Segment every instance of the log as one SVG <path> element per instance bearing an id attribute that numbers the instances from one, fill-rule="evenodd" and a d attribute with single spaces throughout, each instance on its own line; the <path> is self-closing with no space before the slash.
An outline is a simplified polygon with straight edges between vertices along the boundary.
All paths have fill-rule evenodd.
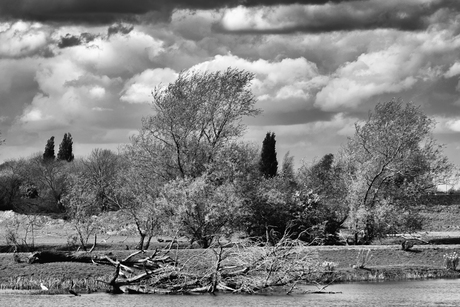
<path id="1" fill-rule="evenodd" d="M 37 263 L 42 263 L 63 262 L 75 262 L 92 263 L 94 259 L 94 255 L 86 252 L 76 252 L 72 253 L 68 252 L 47 250 L 49 251 L 42 251 L 33 253 L 32 255 L 28 257 L 28 261 L 30 264 Z"/>

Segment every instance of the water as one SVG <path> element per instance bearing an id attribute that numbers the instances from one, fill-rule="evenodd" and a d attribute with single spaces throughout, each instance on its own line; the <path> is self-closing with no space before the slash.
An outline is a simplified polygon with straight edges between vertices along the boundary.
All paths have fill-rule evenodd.
<path id="1" fill-rule="evenodd" d="M 134 306 L 138 307 L 151 306 L 159 307 L 178 306 L 186 307 L 193 306 L 211 307 L 226 306 L 263 307 L 280 306 L 284 307 L 303 306 L 357 306 L 361 307 L 380 306 L 460 306 L 460 280 L 454 279 L 437 279 L 439 280 L 372 283 L 354 283 L 333 285 L 327 288 L 328 291 L 343 292 L 338 294 L 270 295 L 263 296 L 259 295 L 199 295 L 179 296 L 157 295 L 111 295 L 103 293 L 92 294 L 75 297 L 68 295 L 30 295 L 18 293 L 0 293 L 0 306 L 23 307 L 31 306 L 38 307 L 78 306 L 85 307 L 93 306 L 102 307 L 127 307 Z M 307 289 L 316 290 L 315 286 Z"/>

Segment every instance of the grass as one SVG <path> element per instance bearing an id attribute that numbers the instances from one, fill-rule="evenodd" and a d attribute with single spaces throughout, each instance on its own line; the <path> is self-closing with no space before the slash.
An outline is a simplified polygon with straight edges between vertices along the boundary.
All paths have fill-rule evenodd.
<path id="1" fill-rule="evenodd" d="M 335 263 L 336 281 L 373 280 L 381 278 L 392 279 L 458 276 L 458 271 L 445 269 L 444 254 L 460 253 L 460 245 L 417 245 L 410 251 L 402 251 L 399 245 L 372 245 L 364 247 L 366 251 L 370 249 L 364 269 L 357 268 L 357 259 L 364 246 L 314 246 L 306 248 L 312 261 L 318 263 L 331 262 Z M 29 253 L 19 253 L 22 263 L 15 262 L 12 253 L 1 253 L 9 250 L 9 246 L 0 246 L 0 289 L 40 290 L 40 282 L 50 289 L 49 293 L 64 293 L 71 287 L 80 292 L 105 291 L 108 287 L 97 279 L 109 281 L 115 269 L 110 266 L 80 263 L 67 263 L 29 264 L 25 262 Z M 423 208 L 422 213 L 426 218 L 426 231 L 438 231 L 439 243 L 445 242 L 460 243 L 458 234 L 453 232 L 460 223 L 460 205 L 439 205 L 432 208 Z M 69 225 L 59 220 L 49 220 L 35 234 L 35 249 L 77 249 L 67 245 L 68 237 L 74 233 Z M 121 259 L 130 254 L 137 242 L 138 237 L 131 233 L 110 235 L 100 233 L 95 253 L 112 253 L 114 258 Z M 211 255 L 201 249 L 180 249 L 178 253 L 179 261 L 184 262 L 188 259 L 203 270 L 209 269 L 213 264 Z M 4 240 L 4 226 L 0 217 L 0 240 Z M 160 248 L 167 244 L 153 242 L 151 248 Z M 397 244 L 399 239 L 390 239 L 386 241 Z"/>

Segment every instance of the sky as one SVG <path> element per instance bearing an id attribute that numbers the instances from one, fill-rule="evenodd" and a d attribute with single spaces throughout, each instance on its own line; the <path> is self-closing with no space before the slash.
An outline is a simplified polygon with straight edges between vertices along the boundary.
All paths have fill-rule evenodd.
<path id="1" fill-rule="evenodd" d="M 316 160 L 329 153 L 336 153 L 354 131 L 354 122 L 365 119 L 377 103 L 397 99 L 417 104 L 438 123 L 433 133 L 438 142 L 446 145 L 445 152 L 452 162 L 460 164 L 460 0 L 334 0 L 193 0 L 0 0 L 0 133 L 5 142 L 0 148 L 0 162 L 43 152 L 48 139 L 55 135 L 56 151 L 65 133 L 72 133 L 75 156 L 86 156 L 95 148 L 117 149 L 141 128 L 141 117 L 153 115 L 151 91 L 157 86 L 172 83 L 180 72 L 189 69 L 214 71 L 234 67 L 255 73 L 251 88 L 263 113 L 257 117 L 244 119 L 248 127 L 243 139 L 261 145 L 267 131 L 276 133 L 278 161 L 288 152 L 295 157 L 295 165 Z"/>

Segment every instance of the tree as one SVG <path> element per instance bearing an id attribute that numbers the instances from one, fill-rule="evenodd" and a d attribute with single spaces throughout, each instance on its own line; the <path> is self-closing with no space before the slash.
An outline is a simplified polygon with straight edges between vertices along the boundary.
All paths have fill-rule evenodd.
<path id="1" fill-rule="evenodd" d="M 82 172 L 78 173 L 72 174 L 67 178 L 69 185 L 67 192 L 63 198 L 63 202 L 66 209 L 66 213 L 72 226 L 75 230 L 82 249 L 86 251 L 86 247 L 89 238 L 92 234 L 96 234 L 101 226 L 101 224 L 98 217 L 102 211 L 100 207 L 97 204 L 97 187 L 94 186 L 89 178 Z"/>
<path id="2" fill-rule="evenodd" d="M 65 133 L 62 141 L 59 147 L 58 155 L 57 156 L 58 160 L 62 160 L 65 161 L 70 162 L 74 159 L 73 150 L 73 142 L 72 137 L 70 133 Z"/>
<path id="3" fill-rule="evenodd" d="M 16 202 L 24 196 L 21 193 L 21 186 L 23 182 L 22 178 L 18 174 L 16 170 L 18 164 L 14 161 L 8 161 L 2 164 L 2 168 L 0 174 L 0 210 L 4 211 L 9 210 L 14 210 Z"/>
<path id="4" fill-rule="evenodd" d="M 55 158 L 55 151 L 54 136 L 52 136 L 47 142 L 43 155 L 43 160 L 47 161 L 56 159 Z"/>
<path id="5" fill-rule="evenodd" d="M 131 163 L 129 155 L 125 154 L 120 157 L 119 166 L 119 171 L 117 176 L 115 193 L 109 195 L 111 203 L 116 204 L 120 210 L 121 217 L 133 222 L 139 235 L 139 242 L 135 249 L 143 250 L 148 249 L 151 240 L 153 236 L 163 233 L 169 222 L 160 210 L 156 201 L 159 196 L 159 192 L 162 186 L 161 180 L 154 176 L 145 176 L 148 172 L 141 172 Z"/>
<path id="6" fill-rule="evenodd" d="M 437 182 L 442 178 L 449 177 L 454 171 L 454 167 L 443 154 L 441 145 L 438 145 L 431 135 L 435 125 L 434 120 L 425 115 L 419 107 L 411 103 L 392 100 L 392 101 L 377 104 L 374 111 L 369 113 L 367 121 L 355 124 L 355 134 L 348 142 L 341 153 L 342 164 L 347 177 L 347 192 L 346 201 L 349 207 L 349 218 L 355 233 L 363 232 L 363 243 L 368 243 L 373 239 L 392 232 L 410 231 L 420 227 L 421 223 L 414 210 L 414 206 L 421 203 L 427 193 L 436 189 Z"/>
<path id="7" fill-rule="evenodd" d="M 68 180 L 67 180 L 70 170 L 62 161 L 51 161 L 44 163 L 42 155 L 38 153 L 27 159 L 21 159 L 16 162 L 15 171 L 21 181 L 21 186 L 27 190 L 22 193 L 24 195 L 28 198 L 37 198 L 32 202 L 39 202 L 48 206 L 50 211 L 62 210 L 61 203 L 61 199 L 66 193 L 68 186 Z"/>
<path id="8" fill-rule="evenodd" d="M 139 167 L 167 180 L 182 177 L 199 177 L 226 143 L 240 137 L 246 128 L 241 122 L 242 116 L 254 116 L 260 112 L 254 106 L 256 100 L 249 87 L 254 75 L 246 71 L 230 68 L 225 71 L 213 72 L 205 72 L 189 71 L 181 73 L 175 82 L 165 87 L 155 89 L 153 95 L 153 109 L 156 114 L 142 119 L 142 127 L 138 135 L 132 138 L 132 156 Z"/>
<path id="9" fill-rule="evenodd" d="M 277 175 L 277 169 L 278 165 L 276 153 L 276 146 L 275 133 L 267 132 L 266 136 L 263 142 L 260 161 L 259 166 L 261 172 L 264 177 L 267 178 L 273 177 Z"/>
<path id="10" fill-rule="evenodd" d="M 106 149 L 97 149 L 99 148 L 93 150 L 87 158 L 82 160 L 82 170 L 83 174 L 89 181 L 89 182 L 95 191 L 95 200 L 96 204 L 102 211 L 106 211 L 110 209 L 115 209 L 117 206 L 113 203 L 112 198 L 114 197 L 116 186 L 116 182 L 121 162 L 119 156 L 111 151 Z"/>
<path id="11" fill-rule="evenodd" d="M 318 196 L 306 187 L 293 184 L 289 177 L 279 176 L 269 178 L 259 177 L 259 181 L 248 182 L 244 188 L 242 225 L 248 236 L 254 240 L 265 241 L 275 245 L 282 237 L 288 237 L 292 239 L 299 239 L 309 242 L 315 241 L 319 244 L 328 243 L 324 240 L 325 234 L 319 232 L 317 228 L 328 220 L 332 213 L 327 211 L 328 208 L 322 205 Z"/>
<path id="12" fill-rule="evenodd" d="M 162 191 L 158 202 L 162 207 L 167 217 L 172 223 L 172 229 L 178 230 L 180 235 L 184 235 L 190 239 L 191 243 L 196 242 L 203 248 L 207 248 L 222 235 L 228 235 L 233 232 L 232 223 L 240 211 L 241 201 L 234 185 L 230 183 L 218 184 L 209 180 L 208 176 L 204 175 L 198 178 L 179 178 L 165 185 Z"/>
<path id="13" fill-rule="evenodd" d="M 344 200 L 347 194 L 347 188 L 344 171 L 340 161 L 336 161 L 334 155 L 330 153 L 323 156 L 320 160 L 309 165 L 305 164 L 300 168 L 298 176 L 299 184 L 303 185 L 319 196 L 321 204 L 324 212 L 328 212 L 327 220 L 324 226 L 324 232 L 329 238 L 329 243 L 334 243 L 333 240 L 338 240 L 338 232 L 347 219 L 348 215 L 349 209 Z"/>

